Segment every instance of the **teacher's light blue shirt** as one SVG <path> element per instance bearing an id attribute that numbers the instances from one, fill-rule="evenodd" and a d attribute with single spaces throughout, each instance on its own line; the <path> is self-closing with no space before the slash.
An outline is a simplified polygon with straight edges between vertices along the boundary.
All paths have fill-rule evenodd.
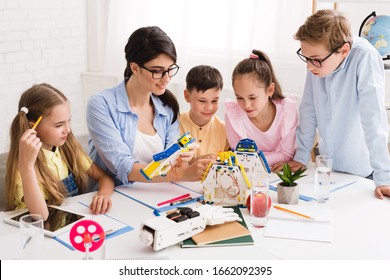
<path id="1" fill-rule="evenodd" d="M 128 175 L 131 171 L 135 162 L 139 161 L 132 156 L 138 124 L 138 117 L 136 113 L 132 112 L 128 99 L 124 80 L 120 84 L 113 88 L 107 89 L 89 98 L 87 108 L 87 125 L 91 139 L 89 143 L 90 147 L 90 156 L 95 163 L 114 177 L 116 178 L 116 185 L 123 184 L 129 184 Z M 178 121 L 172 122 L 174 115 L 170 107 L 164 106 L 159 98 L 152 94 L 150 94 L 155 111 L 153 125 L 163 142 L 163 146 L 166 148 L 176 141 L 179 137 Z"/>
<path id="2" fill-rule="evenodd" d="M 333 170 L 357 175 L 365 177 L 373 173 L 373 178 L 376 185 L 390 185 L 390 161 L 388 149 L 388 131 L 387 116 L 384 104 L 384 69 L 383 62 L 379 53 L 366 39 L 356 37 L 349 54 L 334 72 L 323 78 L 317 77 L 308 70 L 303 97 L 300 106 L 300 123 L 297 130 L 297 136 L 298 148 L 293 159 L 307 165 L 317 127 L 320 136 L 319 147 L 321 154 L 330 154 L 333 158 Z"/>

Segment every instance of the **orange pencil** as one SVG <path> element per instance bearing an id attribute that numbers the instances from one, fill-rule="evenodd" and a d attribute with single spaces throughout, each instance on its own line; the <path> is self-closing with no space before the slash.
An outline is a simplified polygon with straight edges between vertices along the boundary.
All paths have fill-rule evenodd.
<path id="1" fill-rule="evenodd" d="M 32 128 L 33 129 L 35 129 L 38 125 L 42 119 L 42 116 L 40 116 L 34 124 Z"/>
<path id="2" fill-rule="evenodd" d="M 287 212 L 293 214 L 300 216 L 307 219 L 313 219 L 313 218 L 304 214 L 299 213 L 285 208 L 278 206 L 274 205 L 273 207 L 279 210 Z"/>

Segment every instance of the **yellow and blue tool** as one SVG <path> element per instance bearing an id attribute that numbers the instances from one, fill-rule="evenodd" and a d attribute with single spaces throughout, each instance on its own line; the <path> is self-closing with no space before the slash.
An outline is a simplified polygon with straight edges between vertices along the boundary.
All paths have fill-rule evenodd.
<path id="1" fill-rule="evenodd" d="M 154 155 L 153 157 L 153 161 L 148 164 L 145 168 L 141 169 L 141 174 L 148 180 L 152 180 L 154 176 L 165 176 L 176 163 L 181 153 L 189 151 L 188 145 L 194 142 L 195 140 L 189 132 L 184 133 L 178 140 L 165 150 L 161 152 Z"/>

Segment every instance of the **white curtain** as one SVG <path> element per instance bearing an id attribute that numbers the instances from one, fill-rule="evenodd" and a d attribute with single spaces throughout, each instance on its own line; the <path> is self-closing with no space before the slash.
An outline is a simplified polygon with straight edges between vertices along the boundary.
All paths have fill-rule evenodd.
<path id="1" fill-rule="evenodd" d="M 103 72 L 122 77 L 125 66 L 124 47 L 130 34 L 139 27 L 154 25 L 161 27 L 171 38 L 176 46 L 178 54 L 178 64 L 181 68 L 178 74 L 171 82 L 176 88 L 178 97 L 180 102 L 186 74 L 194 65 L 205 64 L 212 65 L 221 71 L 224 78 L 226 96 L 232 95 L 231 86 L 231 73 L 236 64 L 241 60 L 249 56 L 252 49 L 259 49 L 265 51 L 270 57 L 283 88 L 292 93 L 299 95 L 303 87 L 305 66 L 296 56 L 295 52 L 299 47 L 299 42 L 293 39 L 293 35 L 311 12 L 312 1 L 307 0 L 165 0 L 103 0 L 106 10 L 107 29 L 104 33 L 106 45 L 102 54 L 104 58 Z"/>

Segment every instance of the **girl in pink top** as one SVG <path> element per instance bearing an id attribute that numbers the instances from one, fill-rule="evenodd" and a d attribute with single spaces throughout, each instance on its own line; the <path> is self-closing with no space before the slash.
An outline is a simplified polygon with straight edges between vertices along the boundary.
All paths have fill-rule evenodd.
<path id="1" fill-rule="evenodd" d="M 266 54 L 254 49 L 249 58 L 241 61 L 235 68 L 232 75 L 232 82 L 237 101 L 229 100 L 225 102 L 225 123 L 228 141 L 231 148 L 235 148 L 239 140 L 245 138 L 250 138 L 256 142 L 258 149 L 263 151 L 270 166 L 273 171 L 280 170 L 283 163 L 292 160 L 295 150 L 295 141 L 296 129 L 298 121 L 297 106 L 295 99 L 291 97 L 283 97 L 281 88 L 275 76 L 270 60 Z"/>

